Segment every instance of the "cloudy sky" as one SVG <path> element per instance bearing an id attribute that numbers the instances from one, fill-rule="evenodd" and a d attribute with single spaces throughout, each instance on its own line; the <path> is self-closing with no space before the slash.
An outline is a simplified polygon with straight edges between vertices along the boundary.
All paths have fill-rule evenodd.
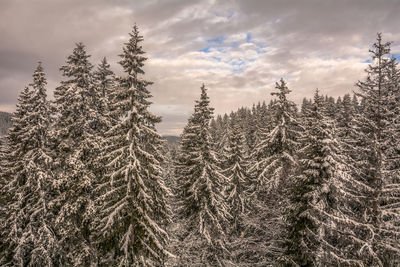
<path id="1" fill-rule="evenodd" d="M 137 23 L 145 39 L 143 46 L 149 59 L 145 68 L 147 78 L 155 83 L 150 89 L 154 96 L 152 110 L 164 118 L 158 129 L 163 134 L 179 134 L 193 109 L 194 100 L 198 98 L 201 84 L 205 83 L 217 115 L 264 100 L 269 101 L 276 81 L 281 77 L 285 78 L 292 90 L 291 99 L 298 103 L 305 97 L 311 97 L 315 88 L 319 88 L 322 93 L 336 97 L 355 90 L 354 83 L 365 76 L 363 70 L 367 65 L 369 58 L 368 50 L 375 39 L 377 32 L 382 32 L 385 40 L 393 41 L 392 52 L 398 58 L 400 54 L 400 0 L 235 0 L 229 1 L 203 0 L 41 0 L 0 0 L 0 111 L 14 111 L 17 96 L 22 88 L 31 81 L 32 72 L 38 61 L 42 61 L 46 71 L 50 98 L 61 77 L 58 70 L 72 50 L 76 42 L 84 42 L 93 64 L 97 65 L 101 58 L 106 56 L 116 73 L 120 73 L 121 69 L 117 63 L 123 44 L 127 39 L 133 23 Z"/>

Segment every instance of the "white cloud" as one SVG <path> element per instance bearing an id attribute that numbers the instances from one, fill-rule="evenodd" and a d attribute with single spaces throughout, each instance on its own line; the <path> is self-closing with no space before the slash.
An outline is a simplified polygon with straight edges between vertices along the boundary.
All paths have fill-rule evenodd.
<path id="1" fill-rule="evenodd" d="M 50 82 L 48 87 L 51 91 L 60 79 L 58 69 L 72 50 L 75 42 L 82 41 L 87 45 L 93 64 L 97 64 L 102 57 L 106 55 L 116 72 L 122 71 L 116 62 L 133 23 L 137 22 L 145 38 L 143 46 L 149 59 L 145 68 L 147 78 L 155 82 L 151 89 L 154 96 L 152 110 L 164 118 L 159 128 L 162 133 L 177 134 L 186 123 L 187 118 L 193 110 L 194 100 L 198 98 L 201 84 L 206 83 L 216 113 L 228 112 L 242 106 L 249 106 L 258 101 L 269 101 L 275 82 L 281 77 L 286 78 L 292 91 L 291 98 L 299 103 L 304 96 L 311 97 L 315 88 L 319 88 L 323 94 L 338 96 L 353 90 L 355 82 L 363 77 L 364 61 L 369 58 L 368 49 L 374 40 L 376 32 L 383 32 L 385 40 L 394 40 L 393 52 L 400 53 L 400 33 L 398 27 L 400 23 L 400 5 L 394 1 L 355 0 L 350 2 L 345 0 L 306 0 L 302 1 L 280 0 L 267 1 L 261 0 L 194 1 L 176 0 L 167 1 L 155 0 L 150 1 L 62 0 L 55 1 L 49 0 L 26 1 L 18 0 L 1 0 L 0 5 L 0 32 L 2 39 L 0 46 L 0 109 L 8 109 L 15 104 L 18 91 L 31 81 L 31 73 L 38 60 L 43 60 Z"/>

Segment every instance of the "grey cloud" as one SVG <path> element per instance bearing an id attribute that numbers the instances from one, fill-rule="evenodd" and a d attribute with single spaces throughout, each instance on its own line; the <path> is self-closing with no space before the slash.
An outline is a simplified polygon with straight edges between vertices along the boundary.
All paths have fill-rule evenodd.
<path id="1" fill-rule="evenodd" d="M 187 116 L 192 112 L 194 100 L 199 96 L 199 88 L 203 81 L 210 89 L 211 102 L 215 107 L 218 114 L 264 99 L 269 100 L 275 81 L 282 76 L 289 79 L 289 85 L 293 89 L 292 98 L 299 102 L 303 96 L 311 96 L 315 88 L 319 87 L 322 92 L 337 96 L 353 90 L 355 81 L 362 77 L 365 64 L 360 63 L 368 57 L 368 48 L 375 38 L 376 32 L 381 31 L 395 42 L 393 48 L 400 54 L 400 33 L 398 27 L 400 23 L 400 6 L 398 0 L 301 0 L 255 0 L 197 1 L 175 0 L 170 1 L 152 0 L 135 1 L 127 0 L 34 0 L 30 1 L 16 0 L 0 0 L 0 108 L 15 104 L 17 92 L 30 82 L 32 72 L 39 60 L 43 62 L 49 81 L 49 96 L 61 77 L 58 70 L 72 50 L 75 42 L 85 42 L 93 64 L 97 64 L 102 57 L 106 55 L 114 70 L 121 72 L 117 62 L 123 44 L 127 39 L 133 23 L 137 22 L 145 37 L 144 48 L 148 53 L 149 60 L 146 69 L 147 78 L 156 82 L 151 88 L 154 97 L 155 113 L 163 116 L 163 123 L 158 127 L 162 133 L 177 133 L 186 122 Z M 266 47 L 268 53 L 258 55 L 255 62 L 247 64 L 245 70 L 234 73 L 226 69 L 226 63 L 211 62 L 207 57 L 199 59 L 191 54 L 207 46 L 206 40 L 222 36 L 229 38 L 240 33 L 244 40 L 247 32 L 251 32 L 253 41 Z M 228 60 L 231 52 L 239 53 L 243 56 L 248 48 L 233 48 L 226 44 L 221 44 L 229 50 L 223 57 Z M 321 64 L 332 60 L 332 66 L 324 68 Z M 171 65 L 167 66 L 158 59 L 171 60 Z M 165 105 L 176 105 L 175 109 L 169 110 Z"/>

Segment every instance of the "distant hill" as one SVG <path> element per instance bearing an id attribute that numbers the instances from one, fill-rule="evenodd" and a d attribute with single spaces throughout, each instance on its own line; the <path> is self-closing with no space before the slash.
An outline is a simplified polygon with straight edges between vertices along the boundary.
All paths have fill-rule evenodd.
<path id="1" fill-rule="evenodd" d="M 178 145 L 180 140 L 180 137 L 176 136 L 172 136 L 168 135 L 167 136 L 163 136 L 164 139 L 167 140 L 168 144 L 171 145 Z"/>
<path id="2" fill-rule="evenodd" d="M 2 136 L 6 135 L 9 128 L 10 128 L 12 124 L 11 120 L 12 114 L 10 113 L 0 111 L 0 136 Z"/>

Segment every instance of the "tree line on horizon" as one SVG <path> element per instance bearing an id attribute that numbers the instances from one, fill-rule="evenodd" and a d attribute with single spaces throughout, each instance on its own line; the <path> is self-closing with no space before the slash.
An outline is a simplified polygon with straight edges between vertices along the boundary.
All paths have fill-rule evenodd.
<path id="1" fill-rule="evenodd" d="M 383 42 L 380 33 L 370 52 L 373 59 L 366 70 L 366 79 L 356 83 L 358 91 L 338 98 L 325 97 L 316 89 L 313 99 L 304 99 L 300 110 L 289 98 L 291 90 L 283 79 L 276 83 L 270 104 L 262 103 L 214 118 L 206 87 L 202 84 L 199 98 L 177 145 L 168 146 L 155 127 L 162 119 L 149 111 L 151 94 L 148 88 L 152 83 L 144 78 L 143 67 L 147 59 L 141 45 L 143 38 L 135 24 L 120 56 L 124 73 L 120 77 L 114 74 L 105 57 L 95 69 L 83 44 L 78 42 L 60 70 L 63 76 L 59 86 L 54 90 L 54 101 L 47 100 L 45 72 L 40 62 L 35 70 L 32 81 L 20 94 L 7 136 L 0 144 L 0 265 L 5 266 L 395 266 L 400 264 L 400 148 L 400 74 L 397 60 L 390 56 L 390 42 Z"/>

